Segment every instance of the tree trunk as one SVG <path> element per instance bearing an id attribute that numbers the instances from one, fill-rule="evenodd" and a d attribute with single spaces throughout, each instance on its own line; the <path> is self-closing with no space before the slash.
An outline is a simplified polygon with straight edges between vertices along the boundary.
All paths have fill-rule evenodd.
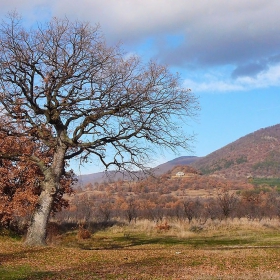
<path id="1" fill-rule="evenodd" d="M 54 198 L 56 194 L 60 187 L 60 179 L 62 175 L 64 168 L 64 159 L 66 148 L 67 147 L 63 146 L 59 149 L 59 147 L 54 155 L 52 166 L 44 171 L 44 180 L 42 184 L 42 190 L 38 200 L 37 208 L 34 211 L 30 226 L 29 226 L 26 237 L 25 244 L 29 246 L 46 246 L 47 225 L 51 211 L 53 206 Z"/>
<path id="2" fill-rule="evenodd" d="M 32 246 L 45 246 L 46 244 L 46 239 L 47 225 L 50 214 L 52 207 L 54 198 L 54 194 L 50 192 L 47 190 L 43 190 L 40 195 L 38 203 L 38 205 L 35 210 L 32 218 L 31 225 L 29 226 L 25 242 L 25 245 Z"/>

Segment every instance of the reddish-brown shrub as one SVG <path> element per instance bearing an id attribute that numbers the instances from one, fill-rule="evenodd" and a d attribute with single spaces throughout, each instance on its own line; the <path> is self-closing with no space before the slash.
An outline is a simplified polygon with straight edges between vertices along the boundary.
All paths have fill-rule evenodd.
<path id="1" fill-rule="evenodd" d="M 171 227 L 166 221 L 165 222 L 161 224 L 157 224 L 156 227 L 157 230 L 160 231 L 168 231 Z"/>
<path id="2" fill-rule="evenodd" d="M 77 235 L 78 239 L 88 239 L 92 236 L 91 235 L 90 231 L 84 228 L 84 225 L 79 225 L 79 227 Z"/>

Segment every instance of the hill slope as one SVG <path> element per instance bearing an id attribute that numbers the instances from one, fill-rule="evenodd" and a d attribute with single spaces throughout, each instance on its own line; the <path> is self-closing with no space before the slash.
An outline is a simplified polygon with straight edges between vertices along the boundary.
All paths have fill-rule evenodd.
<path id="1" fill-rule="evenodd" d="M 199 170 L 204 174 L 231 179 L 240 179 L 250 177 L 280 178 L 280 124 L 262 129 L 249 134 L 204 157 L 183 156 L 167 162 L 152 169 L 152 172 L 156 175 L 160 175 L 165 173 L 177 166 L 190 165 Z M 84 185 L 88 183 L 98 183 L 106 181 L 127 180 L 132 179 L 125 173 L 118 173 L 110 172 L 106 175 L 104 171 L 99 173 L 96 173 L 78 176 L 79 184 Z M 139 177 L 144 176 L 139 172 L 134 173 Z"/>
<path id="2" fill-rule="evenodd" d="M 145 175 L 141 172 L 134 172 L 135 176 L 134 178 L 133 174 L 128 175 L 126 172 L 118 172 L 111 171 L 107 172 L 101 172 L 83 175 L 78 176 L 78 180 L 80 185 L 85 185 L 88 183 L 99 183 L 107 181 L 128 180 L 139 177 L 143 177 Z M 167 162 L 159 165 L 156 167 L 151 169 L 151 172 L 155 175 L 160 175 L 165 173 L 172 169 L 176 166 L 181 165 L 189 165 L 194 162 L 198 160 L 200 158 L 193 156 L 184 156 L 177 158 Z"/>
<path id="3" fill-rule="evenodd" d="M 255 132 L 251 133 L 224 147 L 196 161 L 192 166 L 200 170 L 204 174 L 209 174 L 220 177 L 232 179 L 250 177 L 269 177 L 280 178 L 280 124 L 277 125 L 261 129 Z"/>
<path id="4" fill-rule="evenodd" d="M 156 175 L 160 175 L 165 173 L 172 169 L 176 166 L 183 165 L 189 165 L 199 160 L 199 157 L 191 156 L 182 156 L 172 160 L 157 166 L 158 167 L 153 168 L 153 173 Z"/>

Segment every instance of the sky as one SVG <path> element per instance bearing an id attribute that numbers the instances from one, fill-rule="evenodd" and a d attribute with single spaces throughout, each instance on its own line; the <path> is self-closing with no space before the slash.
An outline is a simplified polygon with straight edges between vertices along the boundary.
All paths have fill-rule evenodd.
<path id="1" fill-rule="evenodd" d="M 153 59 L 168 66 L 172 72 L 180 72 L 183 86 L 190 89 L 198 97 L 201 109 L 196 119 L 190 121 L 186 129 L 188 133 L 196 135 L 192 151 L 182 151 L 176 155 L 169 152 L 164 153 L 154 164 L 162 163 L 173 159 L 179 156 L 204 156 L 250 133 L 262 128 L 280 123 L 280 27 L 279 22 L 280 0 L 236 0 L 232 1 L 224 0 L 132 0 L 8 0 L 0 0 L 1 7 L 0 15 L 3 19 L 7 13 L 16 10 L 22 17 L 27 25 L 46 21 L 53 17 L 66 17 L 71 20 L 80 20 L 89 22 L 93 25 L 99 24 L 108 44 L 113 45 L 121 43 L 123 48 L 127 53 L 138 55 L 145 61 Z M 74 163 L 73 167 L 76 173 L 81 174 L 103 171 L 100 166 L 90 165 L 78 168 Z"/>

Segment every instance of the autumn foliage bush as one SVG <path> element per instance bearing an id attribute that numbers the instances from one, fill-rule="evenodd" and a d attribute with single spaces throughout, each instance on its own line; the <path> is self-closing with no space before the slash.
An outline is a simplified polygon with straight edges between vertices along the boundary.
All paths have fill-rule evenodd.
<path id="1" fill-rule="evenodd" d="M 37 164 L 27 159 L 32 155 L 35 157 L 39 155 L 43 157 L 45 165 L 52 161 L 52 151 L 35 142 L 31 136 L 24 136 L 18 137 L 10 135 L 9 130 L 13 130 L 13 127 L 9 127 L 6 132 L 1 131 L 0 136 L 0 222 L 0 226 L 14 229 L 17 231 L 26 230 L 26 224 L 30 221 L 31 215 L 37 205 L 37 201 L 42 189 L 41 186 L 44 177 Z M 63 194 L 66 193 L 70 194 L 73 192 L 72 185 L 74 181 L 74 174 L 70 172 L 61 177 L 61 187 L 55 197 L 52 212 L 53 213 L 60 211 L 64 208 L 68 207 L 68 201 L 63 198 Z M 4 157 L 7 153 L 9 156 Z"/>

